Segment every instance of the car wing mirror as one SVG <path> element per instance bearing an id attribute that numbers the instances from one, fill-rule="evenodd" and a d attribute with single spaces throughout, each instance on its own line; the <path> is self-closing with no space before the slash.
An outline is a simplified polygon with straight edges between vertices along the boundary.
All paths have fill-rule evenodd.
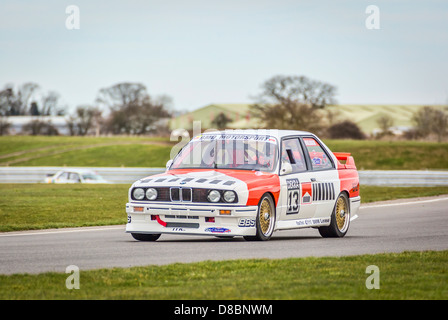
<path id="1" fill-rule="evenodd" d="M 166 170 L 168 170 L 172 164 L 173 163 L 173 159 L 171 159 L 167 161 L 166 166 Z"/>
<path id="2" fill-rule="evenodd" d="M 291 164 L 287 162 L 282 162 L 280 171 L 280 175 L 284 175 L 292 173 L 293 170 Z"/>

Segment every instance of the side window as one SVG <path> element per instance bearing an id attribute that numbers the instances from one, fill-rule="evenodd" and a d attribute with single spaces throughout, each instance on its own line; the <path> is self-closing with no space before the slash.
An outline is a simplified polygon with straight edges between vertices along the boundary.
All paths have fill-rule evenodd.
<path id="1" fill-rule="evenodd" d="M 69 180 L 77 182 L 80 182 L 80 179 L 78 174 L 76 173 L 70 173 Z"/>
<path id="2" fill-rule="evenodd" d="M 63 181 L 68 180 L 69 173 L 67 172 L 62 173 L 61 175 L 59 175 L 58 179 L 63 180 Z"/>
<path id="3" fill-rule="evenodd" d="M 307 148 L 307 151 L 309 155 L 311 162 L 312 168 L 313 170 L 317 170 L 328 169 L 333 168 L 333 165 L 331 161 L 326 153 L 316 140 L 312 138 L 303 138 L 303 140 Z"/>
<path id="4" fill-rule="evenodd" d="M 298 139 L 299 138 L 293 138 L 291 139 L 287 139 L 282 141 L 282 150 L 281 161 L 287 162 L 291 164 L 293 171 L 291 172 L 300 172 L 306 170 L 306 164 L 302 148 Z"/>

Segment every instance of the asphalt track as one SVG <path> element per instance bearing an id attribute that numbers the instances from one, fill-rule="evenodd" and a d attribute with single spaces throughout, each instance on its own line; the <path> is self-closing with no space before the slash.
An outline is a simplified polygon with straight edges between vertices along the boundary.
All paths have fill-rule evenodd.
<path id="1" fill-rule="evenodd" d="M 157 242 L 138 242 L 124 232 L 124 226 L 95 227 L 34 231 L 0 233 L 0 274 L 55 272 L 65 272 L 68 265 L 76 265 L 81 270 L 102 268 L 168 264 L 177 262 L 184 263 L 208 260 L 221 260 L 255 258 L 278 258 L 320 256 L 338 256 L 392 252 L 434 250 L 448 250 L 448 196 L 439 197 L 393 201 L 362 205 L 358 214 L 359 218 L 353 221 L 345 238 L 331 239 L 322 238 L 316 229 L 305 229 L 276 232 L 269 242 L 248 242 L 241 238 L 221 239 L 210 237 L 162 235 Z"/>

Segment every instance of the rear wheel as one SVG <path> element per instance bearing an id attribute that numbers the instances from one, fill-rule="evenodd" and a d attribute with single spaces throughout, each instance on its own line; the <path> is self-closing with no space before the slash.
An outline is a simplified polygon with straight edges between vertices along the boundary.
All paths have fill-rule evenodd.
<path id="1" fill-rule="evenodd" d="M 256 236 L 244 236 L 244 239 L 250 241 L 265 241 L 270 239 L 273 234 L 276 216 L 275 211 L 275 207 L 274 202 L 272 198 L 269 194 L 264 194 L 259 203 L 257 216 L 256 221 Z"/>
<path id="2" fill-rule="evenodd" d="M 136 240 L 141 241 L 155 241 L 162 235 L 160 234 L 147 234 L 135 233 L 131 233 L 132 237 Z"/>
<path id="3" fill-rule="evenodd" d="M 319 232 L 322 237 L 344 237 L 348 230 L 350 222 L 350 216 L 349 199 L 346 193 L 341 193 L 337 200 L 331 216 L 331 221 L 329 226 L 321 227 L 318 228 Z"/>

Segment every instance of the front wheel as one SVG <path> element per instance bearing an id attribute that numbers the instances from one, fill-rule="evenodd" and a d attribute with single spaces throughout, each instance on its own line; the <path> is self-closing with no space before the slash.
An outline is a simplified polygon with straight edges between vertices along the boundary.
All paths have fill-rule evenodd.
<path id="1" fill-rule="evenodd" d="M 275 206 L 274 201 L 271 195 L 265 194 L 261 199 L 259 203 L 257 216 L 256 221 L 256 236 L 244 236 L 244 239 L 250 241 L 265 241 L 270 239 L 273 233 L 275 224 L 276 217 L 275 210 Z"/>
<path id="2" fill-rule="evenodd" d="M 147 234 L 135 233 L 131 233 L 132 237 L 136 240 L 141 241 L 155 241 L 162 235 L 160 234 Z"/>
<path id="3" fill-rule="evenodd" d="M 350 222 L 350 214 L 349 199 L 346 193 L 341 193 L 337 200 L 331 216 L 331 221 L 329 226 L 321 227 L 318 228 L 319 232 L 322 237 L 344 237 L 348 230 Z"/>

